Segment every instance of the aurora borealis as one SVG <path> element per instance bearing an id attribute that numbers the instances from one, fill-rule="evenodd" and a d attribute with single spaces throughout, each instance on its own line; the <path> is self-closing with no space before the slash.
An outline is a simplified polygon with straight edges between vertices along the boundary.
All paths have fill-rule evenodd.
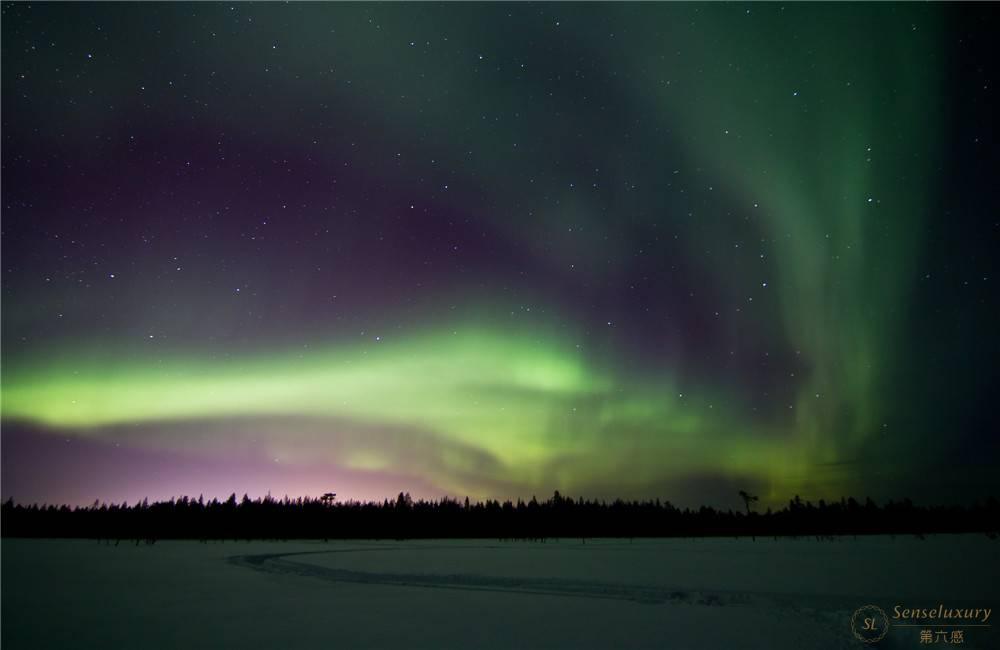
<path id="1" fill-rule="evenodd" d="M 659 497 L 683 504 L 735 504 L 737 488 L 759 492 L 764 503 L 847 495 L 965 501 L 996 492 L 1000 449 L 992 392 L 998 380 L 997 201 L 992 35 L 997 21 L 988 6 L 824 4 L 16 4 L 3 5 L 3 497 L 71 503 L 193 495 L 338 493 L 342 498 L 379 498 L 397 493 L 512 498 L 561 492 L 590 497 Z"/>

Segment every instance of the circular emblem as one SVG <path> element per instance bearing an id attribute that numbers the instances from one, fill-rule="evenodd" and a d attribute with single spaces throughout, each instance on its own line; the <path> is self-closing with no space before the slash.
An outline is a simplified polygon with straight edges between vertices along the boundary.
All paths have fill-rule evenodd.
<path id="1" fill-rule="evenodd" d="M 889 621 L 884 611 L 876 605 L 867 605 L 856 609 L 851 618 L 851 626 L 854 636 L 865 643 L 876 643 L 884 638 L 889 628 Z"/>

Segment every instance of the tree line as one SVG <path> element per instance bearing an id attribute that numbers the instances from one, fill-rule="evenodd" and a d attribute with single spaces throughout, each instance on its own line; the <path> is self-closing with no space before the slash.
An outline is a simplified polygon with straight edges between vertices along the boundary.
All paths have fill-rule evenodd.
<path id="1" fill-rule="evenodd" d="M 525 539 L 617 537 L 823 536 L 886 534 L 985 533 L 995 537 L 1000 526 L 1000 505 L 993 496 L 970 506 L 916 506 L 908 499 L 877 504 L 870 499 L 812 503 L 795 497 L 779 510 L 752 511 L 750 495 L 741 492 L 747 511 L 721 510 L 706 506 L 681 509 L 661 500 L 604 501 L 566 498 L 557 491 L 548 500 L 471 502 L 467 499 L 413 500 L 408 493 L 400 493 L 395 500 L 336 502 L 332 492 L 319 497 L 238 499 L 235 493 L 225 500 L 182 497 L 165 501 L 112 504 L 98 503 L 84 507 L 15 504 L 10 498 L 0 508 L 0 532 L 4 537 L 85 538 L 113 541 L 173 539 L 225 540 L 258 539 L 361 539 L 470 538 Z"/>

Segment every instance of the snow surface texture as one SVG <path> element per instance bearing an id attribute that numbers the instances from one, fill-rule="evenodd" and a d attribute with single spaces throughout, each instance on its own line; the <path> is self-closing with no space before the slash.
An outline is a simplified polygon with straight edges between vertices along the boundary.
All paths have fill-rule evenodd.
<path id="1" fill-rule="evenodd" d="M 1000 544 L 983 536 L 934 536 L 922 541 L 909 537 L 842 538 L 832 541 L 770 539 L 549 540 L 545 543 L 462 540 L 395 542 L 159 542 L 151 546 L 123 542 L 117 547 L 81 540 L 2 540 L 2 642 L 4 648 L 627 648 L 860 648 L 849 627 L 852 612 L 861 605 L 878 604 L 891 616 L 895 603 L 905 607 L 963 606 L 993 607 L 999 604 Z M 920 627 L 894 627 L 878 648 L 918 648 Z M 991 627 L 964 629 L 964 648 L 1000 648 L 1000 636 Z"/>

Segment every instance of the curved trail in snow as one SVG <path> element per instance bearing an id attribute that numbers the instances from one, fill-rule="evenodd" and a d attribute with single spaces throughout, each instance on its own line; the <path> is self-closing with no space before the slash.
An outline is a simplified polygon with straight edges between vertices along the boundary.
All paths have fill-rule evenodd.
<path id="1" fill-rule="evenodd" d="M 230 556 L 228 563 L 264 573 L 315 578 L 329 582 L 463 590 L 621 600 L 647 604 L 673 603 L 700 606 L 749 606 L 764 607 L 797 616 L 807 616 L 834 609 L 849 611 L 855 599 L 831 595 L 822 597 L 787 594 L 681 588 L 650 584 L 635 584 L 582 579 L 538 576 L 503 576 L 474 573 L 434 573 L 366 571 L 322 566 L 308 561 L 309 556 L 376 552 L 474 550 L 507 550 L 504 546 L 484 544 L 480 545 L 446 546 L 430 545 L 398 547 L 394 546 L 361 547 L 324 550 Z M 573 551 L 575 547 L 563 546 L 560 551 Z M 803 600 L 813 601 L 806 605 Z"/>

